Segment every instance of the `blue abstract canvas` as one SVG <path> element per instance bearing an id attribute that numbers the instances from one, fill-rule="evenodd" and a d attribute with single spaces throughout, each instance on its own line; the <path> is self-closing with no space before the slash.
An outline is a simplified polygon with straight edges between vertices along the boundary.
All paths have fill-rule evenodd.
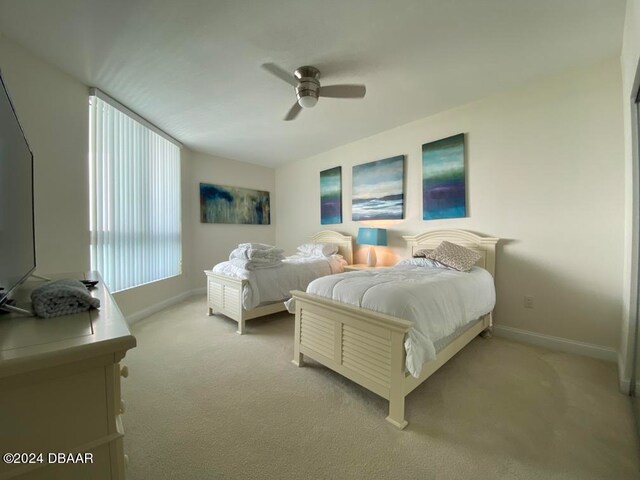
<path id="1" fill-rule="evenodd" d="M 342 194 L 341 171 L 341 167 L 337 167 L 326 170 L 320 172 L 321 215 L 321 224 L 338 224 L 342 223 Z"/>
<path id="2" fill-rule="evenodd" d="M 352 211 L 352 217 L 353 221 L 389 219 L 402 219 L 404 212 L 404 155 L 393 157 L 360 165 L 353 166 Z"/>
<path id="3" fill-rule="evenodd" d="M 465 165 L 464 161 L 465 153 L 465 137 L 464 133 L 422 145 L 423 187 L 423 220 L 466 217 L 466 209 Z"/>
<path id="4" fill-rule="evenodd" d="M 269 192 L 237 187 L 200 183 L 200 219 L 202 223 L 241 224 L 253 224 L 266 225 L 270 224 L 270 196 Z"/>

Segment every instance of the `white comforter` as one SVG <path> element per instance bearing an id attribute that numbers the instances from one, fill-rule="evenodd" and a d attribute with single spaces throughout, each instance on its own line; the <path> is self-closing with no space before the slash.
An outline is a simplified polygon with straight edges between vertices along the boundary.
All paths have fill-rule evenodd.
<path id="1" fill-rule="evenodd" d="M 415 377 L 419 376 L 424 362 L 436 358 L 434 343 L 451 334 L 458 328 L 491 311 L 495 304 L 495 290 L 492 276 L 484 269 L 475 266 L 468 274 L 449 269 L 407 265 L 403 265 L 384 269 L 351 272 L 317 279 L 309 284 L 307 292 L 337 301 L 380 312 L 415 322 L 405 342 L 407 370 Z"/>
<path id="2" fill-rule="evenodd" d="M 212 270 L 217 273 L 248 280 L 247 288 L 243 289 L 242 302 L 243 306 L 247 311 L 261 304 L 289 300 L 291 290 L 305 290 L 310 282 L 320 277 L 334 273 L 343 272 L 346 263 L 338 254 L 326 257 L 315 257 L 294 255 L 285 258 L 280 266 L 255 270 L 248 270 L 238 267 L 229 261 L 217 264 Z"/>

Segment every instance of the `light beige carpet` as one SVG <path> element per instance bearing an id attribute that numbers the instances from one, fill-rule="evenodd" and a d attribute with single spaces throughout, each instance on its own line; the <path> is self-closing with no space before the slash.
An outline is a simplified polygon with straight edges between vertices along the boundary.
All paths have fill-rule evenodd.
<path id="1" fill-rule="evenodd" d="M 248 322 L 249 334 L 237 336 L 235 323 L 220 316 L 206 317 L 205 299 L 197 297 L 155 315 L 134 326 L 139 347 L 129 352 L 124 362 L 130 367 L 130 377 L 123 381 L 123 395 L 127 403 L 125 449 L 130 456 L 129 480 L 196 479 L 575 479 L 640 479 L 639 453 L 629 398 L 617 392 L 616 367 L 610 363 L 538 349 L 497 338 L 488 340 L 477 338 L 406 399 L 407 430 L 399 431 L 385 421 L 388 402 L 315 363 L 299 369 L 292 364 L 293 316 L 279 314 Z"/>

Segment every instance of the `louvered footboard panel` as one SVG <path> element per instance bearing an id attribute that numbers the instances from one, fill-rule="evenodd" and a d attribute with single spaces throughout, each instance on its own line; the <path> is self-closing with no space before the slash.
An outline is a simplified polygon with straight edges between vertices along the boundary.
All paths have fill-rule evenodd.
<path id="1" fill-rule="evenodd" d="M 322 317 L 307 310 L 303 310 L 301 314 L 302 316 L 300 335 L 301 335 L 300 341 L 303 346 L 310 348 L 327 357 L 335 360 L 335 330 L 336 326 L 335 322 Z"/>
<path id="2" fill-rule="evenodd" d="M 243 281 L 239 279 L 227 278 L 221 275 L 208 274 L 207 288 L 208 298 L 208 307 L 211 309 L 211 313 L 221 313 L 239 322 L 243 314 L 242 299 Z"/>
<path id="3" fill-rule="evenodd" d="M 209 281 L 208 284 L 208 291 L 209 307 L 222 310 L 224 306 L 223 296 L 224 294 L 224 288 L 222 285 Z"/>
<path id="4" fill-rule="evenodd" d="M 241 291 L 235 288 L 227 286 L 224 286 L 223 299 L 224 297 L 224 310 L 231 312 L 237 312 L 241 310 L 240 297 L 241 299 Z"/>
<path id="5" fill-rule="evenodd" d="M 391 350 L 389 338 L 381 337 L 348 325 L 342 325 L 342 365 L 361 375 L 362 375 L 386 388 L 389 388 Z"/>
<path id="6" fill-rule="evenodd" d="M 301 302 L 296 321 L 299 322 L 299 334 L 300 351 L 382 396 L 388 398 L 391 382 L 392 359 L 391 334 L 390 330 L 369 322 L 321 311 L 315 306 L 308 306 Z"/>

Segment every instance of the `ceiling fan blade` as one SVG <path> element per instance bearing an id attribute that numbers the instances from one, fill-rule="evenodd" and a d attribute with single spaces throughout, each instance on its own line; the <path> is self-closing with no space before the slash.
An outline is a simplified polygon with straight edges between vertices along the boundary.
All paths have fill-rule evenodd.
<path id="1" fill-rule="evenodd" d="M 296 101 L 290 109 L 284 119 L 286 121 L 290 121 L 295 119 L 302 109 L 302 107 Z"/>
<path id="2" fill-rule="evenodd" d="M 261 67 L 273 75 L 294 87 L 298 85 L 297 79 L 291 74 L 286 71 L 280 67 L 272 63 L 264 63 Z"/>
<path id="3" fill-rule="evenodd" d="M 319 94 L 321 97 L 338 98 L 363 98 L 366 93 L 366 87 L 363 85 L 336 85 L 324 86 L 320 88 Z"/>

